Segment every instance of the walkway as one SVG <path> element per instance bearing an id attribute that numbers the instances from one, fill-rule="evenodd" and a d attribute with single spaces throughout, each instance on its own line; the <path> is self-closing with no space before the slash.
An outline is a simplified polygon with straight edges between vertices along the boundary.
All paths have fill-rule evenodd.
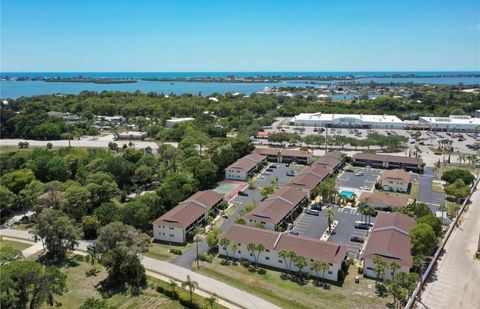
<path id="1" fill-rule="evenodd" d="M 195 272 L 180 266 L 164 261 L 156 260 L 145 256 L 141 259 L 145 269 L 179 281 L 185 281 L 188 275 L 199 284 L 199 290 L 212 294 L 214 293 L 220 298 L 234 304 L 233 308 L 238 307 L 252 309 L 279 309 L 279 307 L 268 302 L 258 297 L 226 284 L 217 280 Z M 11 229 L 0 229 L 0 235 L 22 239 L 33 240 L 33 235 L 26 231 Z M 87 247 L 91 242 L 87 241 L 79 241 L 78 250 L 86 251 Z M 33 247 L 39 251 L 43 249 L 40 243 L 36 243 Z"/>
<path id="2" fill-rule="evenodd" d="M 480 230 L 480 188 L 480 184 L 473 195 L 469 208 L 463 216 L 463 223 L 453 231 L 445 247 L 445 253 L 439 260 L 436 272 L 432 274 L 421 295 L 420 302 L 417 302 L 417 308 L 477 308 L 480 303 L 480 296 L 478 284 L 480 283 L 480 260 L 475 260 L 473 257 L 477 247 Z"/>

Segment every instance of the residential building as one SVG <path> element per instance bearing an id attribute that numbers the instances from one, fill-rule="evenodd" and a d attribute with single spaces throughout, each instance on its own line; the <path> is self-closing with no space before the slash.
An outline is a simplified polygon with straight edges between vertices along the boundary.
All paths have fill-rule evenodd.
<path id="1" fill-rule="evenodd" d="M 422 159 L 413 157 L 409 157 L 389 155 L 385 155 L 369 153 L 357 153 L 352 156 L 353 165 L 360 166 L 369 166 L 373 168 L 388 169 L 403 169 L 407 171 L 410 171 L 422 173 L 423 172 L 424 164 Z"/>
<path id="2" fill-rule="evenodd" d="M 344 164 L 344 157 L 342 153 L 337 151 L 332 151 L 320 157 L 312 163 L 314 164 L 312 165 L 319 165 L 325 167 L 326 169 L 330 171 L 330 175 L 338 171 Z"/>
<path id="3" fill-rule="evenodd" d="M 380 177 L 380 184 L 383 190 L 388 191 L 401 192 L 405 193 L 409 191 L 410 187 L 411 179 L 411 174 L 403 170 L 399 169 L 394 169 L 392 170 L 387 170 L 383 171 Z"/>
<path id="4" fill-rule="evenodd" d="M 474 114 L 475 118 L 480 118 L 480 108 L 479 110 L 475 110 Z"/>
<path id="5" fill-rule="evenodd" d="M 374 115 L 352 114 L 327 114 L 318 112 L 320 113 L 303 113 L 295 116 L 291 121 L 291 125 L 300 126 L 325 127 L 348 128 L 363 128 L 368 129 L 372 128 L 393 129 L 404 129 L 404 122 L 396 116 L 390 115 Z"/>
<path id="6" fill-rule="evenodd" d="M 241 180 L 245 181 L 251 176 L 258 170 L 262 163 L 266 162 L 267 157 L 254 152 L 239 159 L 225 169 L 225 179 L 232 180 Z"/>
<path id="7" fill-rule="evenodd" d="M 259 264 L 284 270 L 288 267 L 285 262 L 279 255 L 280 250 L 293 251 L 299 256 L 304 256 L 309 264 L 303 271 L 313 276 L 317 275 L 311 268 L 311 263 L 318 261 L 328 263 L 330 268 L 325 274 L 325 279 L 333 281 L 340 281 L 340 272 L 347 256 L 346 247 L 336 244 L 311 238 L 295 236 L 285 232 L 283 233 L 242 225 L 234 224 L 222 234 L 221 238 L 229 239 L 230 243 L 234 243 L 238 245 L 237 251 L 235 253 L 235 258 L 241 259 L 245 259 L 251 262 L 255 262 L 254 254 L 247 249 L 249 243 L 261 244 L 265 247 L 265 251 L 261 252 L 257 259 Z M 219 245 L 219 253 L 223 256 L 232 256 L 233 253 L 229 247 Z M 294 272 L 298 272 L 299 270 L 292 262 L 290 271 Z M 320 271 L 319 276 L 323 276 Z"/>
<path id="8" fill-rule="evenodd" d="M 147 135 L 147 133 L 146 132 L 134 131 L 126 131 L 128 132 L 117 133 L 117 140 L 143 140 Z"/>
<path id="9" fill-rule="evenodd" d="M 412 246 L 410 242 L 409 235 L 410 230 L 415 226 L 415 219 L 406 215 L 399 213 L 382 213 L 379 214 L 368 239 L 363 256 L 363 261 L 364 265 L 363 270 L 364 275 L 372 278 L 376 277 L 373 260 L 375 256 L 379 256 L 388 264 L 395 262 L 401 267 L 395 273 L 404 272 L 409 272 L 413 265 L 413 258 L 411 254 L 411 250 Z M 392 279 L 392 272 L 388 266 L 383 279 Z"/>
<path id="10" fill-rule="evenodd" d="M 275 230 L 281 227 L 286 228 L 287 224 L 291 222 L 302 212 L 303 208 L 308 201 L 307 193 L 295 187 L 288 187 L 288 186 L 280 189 L 271 196 L 262 202 L 249 213 L 245 216 L 247 224 L 254 226 L 261 225 L 264 229 Z"/>
<path id="11" fill-rule="evenodd" d="M 223 200 L 223 195 L 211 190 L 207 190 L 205 191 L 199 191 L 154 221 L 153 226 L 154 239 L 160 241 L 172 243 L 177 243 L 181 244 L 187 242 L 187 234 L 196 227 L 205 223 L 209 213 L 217 211 L 218 207 Z"/>
<path id="12" fill-rule="evenodd" d="M 471 116 L 463 115 L 451 115 L 448 117 L 419 117 L 419 124 L 424 124 L 429 126 L 431 130 L 438 131 L 450 131 L 473 132 L 480 132 L 480 118 L 472 118 Z"/>
<path id="13" fill-rule="evenodd" d="M 323 166 L 319 165 L 313 165 L 304 170 L 299 174 L 293 178 L 288 185 L 291 186 L 296 187 L 302 190 L 307 193 L 309 200 L 313 191 L 321 182 L 331 174 L 331 170 L 328 169 Z"/>
<path id="14" fill-rule="evenodd" d="M 391 208 L 391 209 L 398 208 L 402 208 L 408 206 L 409 202 L 408 198 L 403 196 L 399 196 L 392 194 L 388 194 L 377 192 L 362 192 L 359 198 L 359 203 L 365 203 L 371 206 L 376 209 L 380 209 Z"/>
<path id="15" fill-rule="evenodd" d="M 196 118 L 189 117 L 179 118 L 173 117 L 173 118 L 166 120 L 166 122 L 165 126 L 168 128 L 172 128 L 174 125 L 186 122 L 192 121 Z"/>
<path id="16" fill-rule="evenodd" d="M 313 156 L 312 152 L 307 151 L 279 148 L 281 149 L 275 148 L 256 148 L 255 151 L 257 153 L 266 156 L 269 162 L 286 163 L 290 163 L 294 162 L 298 164 L 308 165 L 312 162 Z"/>

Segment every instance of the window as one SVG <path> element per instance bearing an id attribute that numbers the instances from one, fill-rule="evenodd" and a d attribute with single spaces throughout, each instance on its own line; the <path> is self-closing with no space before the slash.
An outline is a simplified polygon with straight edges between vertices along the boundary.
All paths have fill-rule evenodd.
<path id="1" fill-rule="evenodd" d="M 279 263 L 283 264 L 283 260 L 280 260 L 279 258 L 278 263 Z"/>
<path id="2" fill-rule="evenodd" d="M 175 237 L 174 234 L 170 234 L 169 236 L 171 237 Z"/>
<path id="3" fill-rule="evenodd" d="M 252 256 L 252 253 L 248 254 L 251 256 Z"/>
<path id="4" fill-rule="evenodd" d="M 173 227 L 169 227 L 170 230 L 174 230 L 174 228 Z"/>
<path id="5" fill-rule="evenodd" d="M 241 252 L 242 251 L 238 250 L 238 254 L 241 254 Z"/>
<path id="6" fill-rule="evenodd" d="M 226 250 L 226 246 L 223 246 L 222 249 L 225 250 Z"/>
<path id="7" fill-rule="evenodd" d="M 328 271 L 328 274 L 332 274 L 332 271 Z"/>
<path id="8" fill-rule="evenodd" d="M 270 259 L 267 255 L 265 258 L 266 260 L 270 260 Z"/>
<path id="9" fill-rule="evenodd" d="M 264 250 L 267 252 L 270 252 L 270 250 L 268 249 Z"/>

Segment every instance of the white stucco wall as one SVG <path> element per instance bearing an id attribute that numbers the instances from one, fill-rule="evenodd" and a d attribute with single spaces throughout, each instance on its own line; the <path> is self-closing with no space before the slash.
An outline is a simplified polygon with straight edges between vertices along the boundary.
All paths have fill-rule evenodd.
<path id="1" fill-rule="evenodd" d="M 232 169 L 226 169 L 225 172 L 225 179 L 232 180 L 247 180 L 247 174 L 244 170 Z"/>
<path id="2" fill-rule="evenodd" d="M 365 259 L 364 261 L 363 274 L 368 277 L 372 278 L 376 278 L 376 274 L 374 271 L 374 264 L 372 259 Z M 401 272 L 405 272 L 407 273 L 411 270 L 408 267 L 402 266 L 396 271 L 396 275 L 397 274 Z M 392 279 L 392 274 L 390 269 L 386 269 L 384 276 L 384 279 Z"/>
<path id="3" fill-rule="evenodd" d="M 171 228 L 167 226 L 163 226 L 154 224 L 156 225 L 153 225 L 154 239 L 156 240 L 170 242 L 180 243 L 184 243 L 186 239 L 185 230 L 180 228 Z"/>
<path id="4" fill-rule="evenodd" d="M 405 182 L 397 180 L 382 180 L 381 183 L 383 190 L 389 191 L 400 192 L 407 192 L 408 188 L 409 182 Z"/>

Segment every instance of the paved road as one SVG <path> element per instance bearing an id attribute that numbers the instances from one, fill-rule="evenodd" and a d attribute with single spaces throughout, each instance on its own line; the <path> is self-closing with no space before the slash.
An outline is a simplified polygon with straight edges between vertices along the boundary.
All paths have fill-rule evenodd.
<path id="1" fill-rule="evenodd" d="M 437 270 L 432 275 L 421 296 L 421 303 L 417 303 L 417 308 L 469 308 L 479 308 L 480 300 L 480 261 L 473 258 L 478 243 L 478 239 L 480 231 L 480 194 L 480 184 L 473 195 L 472 201 L 467 212 L 463 216 L 463 222 L 458 229 L 457 227 L 453 232 L 445 247 L 446 252 L 440 260 L 437 266 Z"/>
<path id="2" fill-rule="evenodd" d="M 420 185 L 419 190 L 418 201 L 426 203 L 440 206 L 445 204 L 446 194 L 441 192 L 433 192 L 433 167 L 426 167 L 423 175 L 417 175 L 417 179 Z M 432 209 L 432 211 L 436 211 L 436 209 Z"/>
<path id="3" fill-rule="evenodd" d="M 224 283 L 201 274 L 196 273 L 184 268 L 165 261 L 160 261 L 144 256 L 142 259 L 142 263 L 146 269 L 163 275 L 167 277 L 181 281 L 185 281 L 188 275 L 199 284 L 199 289 L 211 294 L 215 293 L 221 298 L 239 307 L 251 309 L 263 308 L 268 309 L 277 309 L 280 308 L 258 297 L 231 286 Z M 33 235 L 26 231 L 6 228 L 0 230 L 0 235 L 5 236 L 18 238 L 22 239 L 33 240 Z M 86 251 L 87 246 L 92 242 L 86 241 L 79 241 L 78 250 Z M 43 249 L 40 244 L 33 245 L 39 251 Z"/>
<path id="4" fill-rule="evenodd" d="M 68 147 L 69 145 L 68 140 L 41 141 L 37 140 L 13 139 L 0 139 L 0 147 L 12 146 L 17 147 L 19 142 L 26 141 L 28 142 L 30 147 L 46 147 L 47 143 L 51 143 L 55 147 Z M 95 140 L 91 139 L 72 140 L 70 143 L 71 147 L 84 148 L 108 148 L 108 145 L 111 140 L 107 140 L 99 138 Z M 143 149 L 149 146 L 156 152 L 159 148 L 157 143 L 148 141 L 133 141 L 135 148 Z M 113 141 L 121 147 L 125 144 L 129 144 L 129 141 L 120 140 L 122 141 Z M 178 143 L 165 143 L 170 144 L 175 147 L 177 147 Z"/>

